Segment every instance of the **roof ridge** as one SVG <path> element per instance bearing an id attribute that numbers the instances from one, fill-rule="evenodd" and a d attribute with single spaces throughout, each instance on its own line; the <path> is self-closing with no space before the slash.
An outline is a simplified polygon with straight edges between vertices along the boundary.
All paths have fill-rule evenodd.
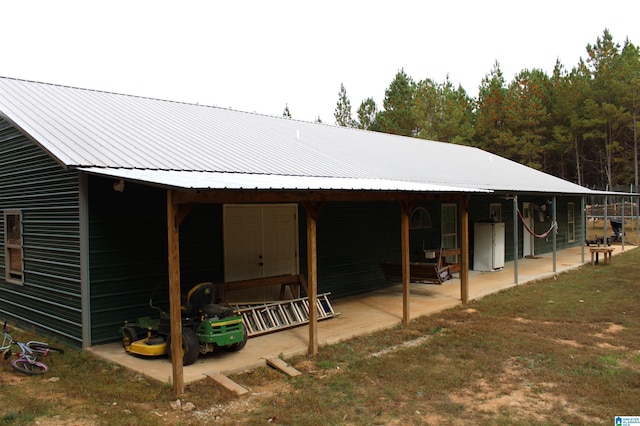
<path id="1" fill-rule="evenodd" d="M 18 78 L 14 77 L 0 76 L 0 79 L 9 80 L 26 83 L 75 90 L 119 96 L 154 101 L 193 106 L 197 106 L 205 108 L 210 108 L 235 112 L 239 113 L 278 119 L 296 122 L 320 125 L 331 127 L 341 127 L 336 125 L 331 125 L 327 123 L 309 121 L 256 112 L 245 111 L 236 109 L 229 107 L 223 107 L 215 105 L 203 104 L 197 102 L 179 101 L 149 96 L 136 95 L 119 92 L 75 86 L 68 85 L 57 83 L 53 83 L 27 79 Z"/>

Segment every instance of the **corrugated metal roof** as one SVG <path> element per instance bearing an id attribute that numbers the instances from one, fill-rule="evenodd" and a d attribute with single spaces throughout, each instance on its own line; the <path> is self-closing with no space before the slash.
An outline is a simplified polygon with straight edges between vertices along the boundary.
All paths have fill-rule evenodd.
<path id="1" fill-rule="evenodd" d="M 255 174 L 211 172 L 176 171 L 104 168 L 79 168 L 84 172 L 118 178 L 130 181 L 145 182 L 152 182 L 159 185 L 170 187 L 201 190 L 208 189 L 219 189 L 294 190 L 298 189 L 319 190 L 357 190 L 380 191 L 409 191 L 432 192 L 491 192 L 477 189 L 463 188 L 417 182 L 396 181 L 383 179 L 375 179 L 328 177 L 290 176 Z"/>
<path id="2" fill-rule="evenodd" d="M 261 188 L 267 181 L 269 188 L 364 189 L 459 192 L 481 191 L 569 193 L 590 193 L 587 189 L 476 148 L 242 112 L 214 107 L 174 102 L 0 77 L 0 112 L 31 136 L 64 165 L 91 172 L 184 188 L 250 188 Z"/>

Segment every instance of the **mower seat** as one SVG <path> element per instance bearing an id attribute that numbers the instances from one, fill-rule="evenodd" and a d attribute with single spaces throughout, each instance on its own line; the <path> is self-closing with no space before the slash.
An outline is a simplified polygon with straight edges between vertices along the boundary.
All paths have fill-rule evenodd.
<path id="1" fill-rule="evenodd" d="M 210 282 L 206 282 L 195 285 L 187 294 L 186 300 L 187 298 L 186 308 L 183 312 L 186 316 L 195 317 L 203 314 L 209 317 L 214 317 L 223 318 L 233 315 L 234 311 L 231 307 L 220 305 L 213 303 L 215 294 L 214 285 Z"/>
<path id="2" fill-rule="evenodd" d="M 216 304 L 208 304 L 203 307 L 203 311 L 207 317 L 214 317 L 223 318 L 235 315 L 232 307 Z"/>

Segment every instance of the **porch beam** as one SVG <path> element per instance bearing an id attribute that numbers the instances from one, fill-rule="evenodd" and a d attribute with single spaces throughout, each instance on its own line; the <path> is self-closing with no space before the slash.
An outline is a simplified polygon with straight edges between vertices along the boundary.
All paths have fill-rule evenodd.
<path id="1" fill-rule="evenodd" d="M 176 217 L 176 221 L 178 227 L 182 222 L 188 215 L 191 211 L 195 205 L 196 204 L 190 203 L 192 204 L 187 204 L 179 205 L 177 206 Z"/>
<path id="2" fill-rule="evenodd" d="M 460 194 L 444 193 L 424 193 L 381 191 L 327 191 L 263 190 L 212 190 L 190 191 L 174 191 L 174 201 L 178 204 L 198 203 L 202 204 L 235 203 L 243 204 L 248 203 L 301 202 L 355 201 L 378 201 L 417 202 L 421 201 L 444 202 L 452 202 L 459 199 Z"/>
<path id="3" fill-rule="evenodd" d="M 183 360 L 182 347 L 181 311 L 180 300 L 180 269 L 179 226 L 180 217 L 178 205 L 175 203 L 173 191 L 167 190 L 167 217 L 168 239 L 168 260 L 170 312 L 171 356 L 173 379 L 173 384 L 176 397 L 181 397 L 184 393 Z"/>

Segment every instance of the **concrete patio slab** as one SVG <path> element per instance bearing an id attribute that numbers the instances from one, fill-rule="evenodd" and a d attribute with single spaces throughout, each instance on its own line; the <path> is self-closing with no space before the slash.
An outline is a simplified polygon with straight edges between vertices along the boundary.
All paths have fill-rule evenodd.
<path id="1" fill-rule="evenodd" d="M 318 339 L 320 346 L 339 342 L 353 337 L 396 326 L 402 322 L 402 285 L 396 285 L 381 290 L 332 301 L 332 306 L 340 315 L 318 323 Z M 216 373 L 227 375 L 264 366 L 267 358 L 278 357 L 286 358 L 307 353 L 309 333 L 307 325 L 295 328 L 251 338 L 243 350 L 231 353 L 220 351 L 201 356 L 196 363 L 183 368 L 184 383 L 188 384 Z M 554 276 L 590 263 L 589 248 L 576 247 L 556 252 L 556 269 L 554 273 L 552 254 L 547 254 L 531 259 L 519 259 L 517 263 L 518 285 Z M 460 295 L 460 279 L 455 278 L 441 285 L 411 284 L 410 315 L 412 319 L 442 311 L 461 304 Z M 166 357 L 144 358 L 126 353 L 120 343 L 95 346 L 87 350 L 100 357 L 162 382 L 172 383 L 172 366 Z M 469 271 L 469 300 L 476 299 L 516 285 L 514 281 L 514 262 L 507 262 L 502 270 L 487 272 Z M 621 246 L 614 246 L 614 257 L 622 252 Z M 635 249 L 635 246 L 625 246 L 625 251 Z M 593 267 L 609 267 L 606 265 L 597 265 Z"/>

